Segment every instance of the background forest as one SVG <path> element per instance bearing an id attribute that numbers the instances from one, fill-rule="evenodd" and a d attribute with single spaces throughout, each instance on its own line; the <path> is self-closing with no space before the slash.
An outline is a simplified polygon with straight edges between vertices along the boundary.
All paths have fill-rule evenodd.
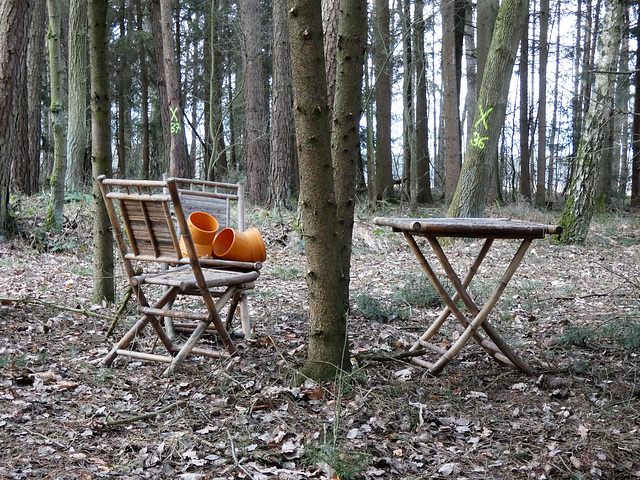
<path id="1" fill-rule="evenodd" d="M 640 478 L 638 325 L 640 166 L 640 55 L 638 2 L 619 0 L 443 0 L 271 0 L 0 0 L 0 455 L 0 478 L 365 479 L 471 478 L 475 479 Z M 157 364 L 119 358 L 115 369 L 101 364 L 114 339 L 140 317 L 126 293 L 126 275 L 114 256 L 111 231 L 94 181 L 98 175 L 156 179 L 169 175 L 247 183 L 247 223 L 261 230 L 269 253 L 249 302 L 254 331 L 238 345 L 242 354 L 228 362 L 193 355 L 173 377 L 162 377 Z M 384 216 L 483 216 L 516 218 L 541 223 L 582 224 L 566 238 L 537 241 L 492 313 L 492 322 L 534 369 L 535 377 L 492 363 L 472 341 L 439 378 L 405 360 L 407 351 L 443 306 L 401 237 L 372 224 L 373 210 Z M 509 248 L 494 248 L 469 294 L 481 300 L 489 295 L 510 258 Z M 336 332 L 337 358 L 326 355 L 309 333 L 329 318 Z M 468 266 L 480 244 L 461 241 L 445 245 L 455 269 Z M 307 205 L 310 192 L 334 208 L 322 216 Z M 324 236 L 314 244 L 307 233 L 315 215 Z M 157 346 L 152 335 L 139 335 L 135 341 L 151 352 Z M 318 264 L 332 268 L 315 284 L 308 278 Z M 324 287 L 330 300 L 319 306 L 316 293 Z M 313 360 L 330 371 L 311 376 Z M 328 305 L 335 309 L 323 318 L 313 314 Z M 215 336 L 201 340 L 215 346 Z"/>
<path id="2" fill-rule="evenodd" d="M 108 80 L 113 175 L 125 177 L 159 178 L 165 171 L 209 179 L 247 179 L 250 200 L 257 205 L 291 206 L 298 187 L 287 29 L 284 2 L 166 1 L 170 25 L 163 30 L 160 1 L 144 2 L 121 0 L 108 2 L 108 53 L 104 75 Z M 372 199 L 393 198 L 420 203 L 452 199 L 472 131 L 477 95 L 498 11 L 499 1 L 472 2 L 464 0 L 440 2 L 378 0 L 370 3 L 358 185 Z M 556 1 L 528 1 L 527 28 L 523 28 L 496 155 L 490 198 L 502 201 L 529 200 L 540 206 L 550 205 L 568 192 L 573 168 L 592 95 L 605 8 L 603 0 Z M 72 192 L 88 187 L 91 151 L 86 3 L 72 0 L 16 2 L 5 1 L 3 51 L 15 46 L 22 53 L 12 73 L 3 69 L 3 112 L 16 121 L 3 120 L 2 217 L 5 226 L 8 191 L 32 194 L 60 181 L 54 169 L 55 142 L 67 142 L 57 150 L 66 158 L 66 190 Z M 614 109 L 615 120 L 608 123 L 596 196 L 604 202 L 638 196 L 637 150 L 632 143 L 637 37 L 638 6 L 632 2 L 625 6 L 625 21 L 616 72 L 606 72 L 616 91 L 606 108 Z M 337 31 L 337 1 L 324 5 L 325 49 L 329 97 L 335 84 L 335 54 Z M 172 129 L 184 132 L 178 145 L 172 145 Z M 179 159 L 174 171 L 170 165 L 172 147 Z M 162 53 L 169 46 L 176 56 Z M 412 191 L 411 174 L 417 178 Z"/>

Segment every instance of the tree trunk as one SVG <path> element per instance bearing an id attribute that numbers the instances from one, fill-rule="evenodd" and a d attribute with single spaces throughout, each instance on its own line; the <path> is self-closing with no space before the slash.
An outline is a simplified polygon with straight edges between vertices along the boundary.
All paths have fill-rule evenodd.
<path id="1" fill-rule="evenodd" d="M 28 31 L 28 27 L 33 9 L 33 2 L 24 0 L 3 0 L 0 4 L 0 57 L 0 160 L 0 214 L 0 235 L 4 234 L 10 226 L 9 221 L 9 194 L 11 162 L 6 160 L 11 158 L 17 141 L 15 133 L 16 97 L 21 70 L 26 59 Z"/>
<path id="2" fill-rule="evenodd" d="M 401 179 L 402 193 L 406 198 L 410 200 L 412 210 L 415 210 L 416 194 L 416 184 L 412 180 L 413 171 L 415 168 L 413 151 L 415 148 L 416 137 L 415 132 L 416 125 L 414 103 L 413 83 L 416 67 L 413 61 L 412 42 L 412 36 L 413 27 L 411 19 L 411 2 L 408 0 L 401 1 L 402 9 L 401 19 L 402 35 L 403 93 L 402 97 L 403 107 L 403 165 Z"/>
<path id="3" fill-rule="evenodd" d="M 51 102 L 50 108 L 52 128 L 54 140 L 54 164 L 53 173 L 50 180 L 51 190 L 51 198 L 45 223 L 45 228 L 58 232 L 62 229 L 63 215 L 67 158 L 66 153 L 67 146 L 66 127 L 67 123 L 66 112 L 67 103 L 63 83 L 65 75 L 61 47 L 61 9 L 60 0 L 47 0 L 49 23 L 48 37 Z"/>
<path id="4" fill-rule="evenodd" d="M 164 64 L 163 59 L 163 39 L 161 23 L 161 13 L 159 0 L 151 0 L 150 4 L 151 12 L 151 23 L 155 58 L 158 95 L 158 107 L 160 114 L 162 129 L 161 144 L 158 148 L 161 157 L 156 160 L 158 167 L 158 172 L 165 173 L 170 169 L 171 147 L 171 120 Z"/>
<path id="5" fill-rule="evenodd" d="M 428 113 L 426 76 L 427 70 L 424 41 L 425 27 L 423 16 L 424 0 L 417 0 L 415 6 L 415 57 L 416 83 L 416 146 L 414 158 L 415 166 L 415 173 L 414 178 L 417 203 L 433 203 L 431 188 L 430 161 L 428 146 Z"/>
<path id="6" fill-rule="evenodd" d="M 374 32 L 374 48 L 376 116 L 376 166 L 375 170 L 376 176 L 376 199 L 382 200 L 394 196 L 393 187 L 392 152 L 391 147 L 391 64 L 389 48 L 389 23 L 390 19 L 389 6 L 389 0 L 376 0 L 375 6 L 376 10 L 376 18 Z"/>
<path id="7" fill-rule="evenodd" d="M 460 18 L 459 6 L 460 0 L 441 2 L 443 28 L 442 39 L 442 77 L 444 105 L 444 143 L 446 168 L 445 187 L 445 201 L 451 200 L 459 178 L 462 159 L 461 146 L 460 101 L 460 87 L 461 53 L 458 37 L 462 38 L 460 31 L 464 32 L 464 15 Z"/>
<path id="8" fill-rule="evenodd" d="M 160 0 L 160 22 L 162 34 L 162 40 L 163 62 L 168 105 L 170 117 L 170 159 L 169 174 L 175 177 L 190 178 L 193 174 L 193 169 L 188 154 L 184 126 L 184 116 L 182 107 L 179 74 L 173 37 L 171 0 Z"/>
<path id="9" fill-rule="evenodd" d="M 291 70 L 289 40 L 286 9 L 286 0 L 273 0 L 273 62 L 272 115 L 270 159 L 270 180 L 268 192 L 268 204 L 269 208 L 280 207 L 291 208 L 291 175 L 293 164 L 295 160 L 295 136 L 293 106 L 293 94 L 291 86 Z"/>
<path id="10" fill-rule="evenodd" d="M 338 29 L 338 45 L 336 61 L 337 68 L 331 134 L 331 155 L 333 162 L 333 178 L 337 208 L 338 223 L 336 235 L 339 246 L 342 276 L 340 284 L 343 288 L 341 299 L 345 302 L 342 308 L 345 316 L 345 331 L 346 329 L 346 316 L 349 309 L 349 295 L 350 269 L 357 175 L 361 155 L 359 134 L 362 109 L 362 85 L 363 69 L 367 39 L 367 0 L 341 0 L 341 11 Z"/>
<path id="11" fill-rule="evenodd" d="M 108 0 L 89 0 L 88 7 L 91 98 L 92 167 L 93 187 L 92 193 L 94 198 L 95 206 L 93 228 L 93 286 L 92 299 L 95 304 L 105 300 L 110 303 L 114 301 L 115 295 L 113 275 L 114 271 L 113 240 L 109 219 L 98 183 L 95 179 L 100 175 L 111 176 L 111 138 L 109 89 L 108 76 L 104 74 L 108 69 L 108 35 L 107 22 Z"/>
<path id="12" fill-rule="evenodd" d="M 544 207 L 546 199 L 545 187 L 546 177 L 546 158 L 547 144 L 546 127 L 547 123 L 546 119 L 547 85 L 546 77 L 547 73 L 548 51 L 548 40 L 549 0 L 540 0 L 540 32 L 539 85 L 538 118 L 538 146 L 537 169 L 536 187 L 535 204 L 539 207 Z"/>
<path id="13" fill-rule="evenodd" d="M 141 102 L 140 125 L 142 137 L 142 159 L 141 170 L 143 179 L 149 179 L 150 171 L 150 146 L 149 123 L 149 84 L 147 66 L 147 52 L 143 36 L 144 28 L 143 23 L 142 0 L 136 0 L 136 29 L 139 35 L 138 38 L 139 45 L 138 50 L 140 69 L 140 92 Z"/>
<path id="14" fill-rule="evenodd" d="M 28 123 L 29 167 L 29 183 L 25 192 L 30 195 L 39 190 L 40 160 L 42 148 L 42 97 L 43 73 L 45 65 L 45 58 L 44 54 L 45 48 L 46 16 L 46 0 L 35 0 L 32 20 L 29 32 L 27 66 Z"/>
<path id="15" fill-rule="evenodd" d="M 325 64 L 327 87 L 327 100 L 330 110 L 329 114 L 331 118 L 336 86 L 337 64 L 338 34 L 339 12 L 341 9 L 341 0 L 321 0 L 323 25 L 324 45 Z"/>
<path id="16" fill-rule="evenodd" d="M 210 153 L 207 159 L 207 174 L 206 178 L 212 180 L 216 178 L 220 178 L 227 173 L 228 169 L 227 155 L 224 137 L 224 128 L 221 99 L 222 95 L 223 81 L 222 68 L 219 67 L 221 54 L 219 50 L 218 17 L 217 13 L 219 0 L 212 0 L 210 20 L 210 30 L 209 34 L 210 42 L 209 52 L 210 57 L 209 80 L 208 86 L 209 90 L 209 98 L 208 132 L 210 140 Z"/>
<path id="17" fill-rule="evenodd" d="M 295 104 L 295 116 L 300 174 L 300 204 L 303 232 L 306 243 L 307 280 L 310 312 L 310 325 L 308 359 L 302 370 L 303 375 L 319 380 L 334 378 L 338 371 L 350 369 L 346 324 L 347 314 L 344 308 L 345 302 L 339 247 L 335 239 L 338 226 L 331 157 L 331 148 L 323 44 L 321 9 L 319 0 L 288 0 L 288 11 L 292 66 L 292 75 Z"/>
<path id="18" fill-rule="evenodd" d="M 531 191 L 530 160 L 529 140 L 530 128 L 529 102 L 528 85 L 529 58 L 528 45 L 528 21 L 522 31 L 519 75 L 520 83 L 520 193 L 523 198 L 530 202 L 532 198 Z"/>
<path id="19" fill-rule="evenodd" d="M 509 85 L 519 41 L 519 35 L 528 16 L 528 0 L 505 0 L 500 8 L 478 98 L 478 103 L 474 123 L 474 131 L 467 143 L 466 156 L 456 191 L 448 212 L 449 217 L 482 217 L 486 206 L 491 177 L 491 170 L 496 160 L 499 139 L 505 116 Z"/>
<path id="20" fill-rule="evenodd" d="M 560 223 L 563 229 L 560 241 L 564 243 L 581 243 L 586 239 L 595 204 L 595 199 L 603 146 L 608 135 L 609 123 L 613 121 L 612 99 L 615 85 L 610 72 L 617 71 L 619 47 L 621 42 L 624 22 L 624 0 L 607 0 L 607 8 L 600 45 L 600 58 L 598 63 L 592 102 L 585 120 L 585 126 L 579 148 L 568 198 Z"/>
<path id="21" fill-rule="evenodd" d="M 244 142 L 247 173 L 248 195 L 251 203 L 260 205 L 266 203 L 268 190 L 269 154 L 269 119 L 268 90 L 265 71 L 262 36 L 260 34 L 262 27 L 262 19 L 261 10 L 253 0 L 239 0 L 244 45 L 243 54 L 244 102 L 245 125 Z"/>
<path id="22" fill-rule="evenodd" d="M 85 159 L 87 147 L 87 57 L 87 15 L 86 2 L 82 0 L 71 0 L 69 4 L 69 54 L 68 101 L 69 115 L 68 119 L 69 125 L 67 136 L 67 170 L 66 174 L 67 188 L 72 191 L 81 190 L 84 184 L 85 174 Z"/>
<path id="23" fill-rule="evenodd" d="M 635 208 L 640 207 L 640 72 L 640 39 L 640 35 L 637 35 L 636 64 L 636 72 L 634 76 L 634 101 L 632 129 L 632 160 L 631 183 L 631 206 Z"/>

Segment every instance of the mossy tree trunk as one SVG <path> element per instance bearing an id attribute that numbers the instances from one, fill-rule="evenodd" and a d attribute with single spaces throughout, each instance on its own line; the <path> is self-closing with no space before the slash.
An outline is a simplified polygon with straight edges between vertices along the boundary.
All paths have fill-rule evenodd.
<path id="1" fill-rule="evenodd" d="M 474 117 L 472 134 L 467 143 L 465 159 L 455 193 L 448 211 L 449 217 L 483 217 L 490 186 L 492 170 L 498 150 L 499 137 L 504 122 L 509 86 L 521 33 L 528 15 L 528 0 L 506 0 L 501 4 L 498 14 L 483 76 Z"/>
<path id="2" fill-rule="evenodd" d="M 50 106 L 51 120 L 54 142 L 54 166 L 50 181 L 51 191 L 51 198 L 45 223 L 45 228 L 57 232 L 62 229 L 64 203 L 67 156 L 66 111 L 67 105 L 65 91 L 62 83 L 65 77 L 64 64 L 61 48 L 61 0 L 47 0 L 47 5 L 49 20 L 49 27 L 47 35 L 49 54 L 49 65 L 51 102 Z"/>
<path id="3" fill-rule="evenodd" d="M 621 43 L 625 17 L 624 14 L 625 4 L 624 0 L 608 0 L 600 46 L 600 57 L 596 70 L 595 85 L 579 145 L 567 201 L 560 223 L 564 230 L 559 240 L 564 243 L 582 243 L 586 239 L 594 210 L 598 180 L 603 152 L 603 148 L 606 144 L 610 123 L 614 121 L 612 100 L 616 83 L 611 75 L 617 70 L 619 49 Z"/>
<path id="4" fill-rule="evenodd" d="M 344 279 L 341 271 L 339 245 L 335 238 L 338 226 L 336 199 L 334 189 L 329 116 L 323 47 L 323 35 L 320 0 L 288 0 L 288 11 L 294 96 L 294 108 L 300 176 L 300 205 L 306 251 L 306 280 L 309 294 L 310 322 L 308 358 L 302 370 L 302 374 L 319 381 L 334 378 L 337 372 L 350 367 L 346 327 L 347 310 L 345 312 Z"/>
<path id="5" fill-rule="evenodd" d="M 107 22 L 108 0 L 88 0 L 91 98 L 92 166 L 93 188 L 92 192 L 95 204 L 95 210 L 93 226 L 93 286 L 92 299 L 95 304 L 104 301 L 113 302 L 115 297 L 113 272 L 114 268 L 113 243 L 109 219 L 99 186 L 96 179 L 99 175 L 111 176 L 111 140 L 109 91 L 108 76 L 104 74 L 108 69 L 108 37 Z"/>

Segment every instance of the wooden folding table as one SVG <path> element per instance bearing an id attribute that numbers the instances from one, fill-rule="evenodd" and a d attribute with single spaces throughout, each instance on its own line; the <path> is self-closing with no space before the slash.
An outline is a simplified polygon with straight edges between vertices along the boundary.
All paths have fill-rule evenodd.
<path id="1" fill-rule="evenodd" d="M 373 220 L 375 225 L 392 227 L 395 232 L 401 232 L 409 244 L 418 261 L 446 306 L 437 318 L 410 350 L 425 350 L 435 351 L 441 357 L 433 363 L 419 357 L 412 357 L 412 361 L 418 365 L 428 368 L 432 375 L 438 375 L 446 365 L 458 355 L 466 343 L 472 338 L 493 358 L 501 364 L 514 366 L 531 376 L 534 370 L 518 356 L 489 322 L 487 318 L 508 284 L 533 240 L 543 238 L 547 235 L 562 233 L 558 226 L 503 219 L 475 218 L 429 218 L 425 219 L 405 218 L 388 218 L 378 217 Z M 492 294 L 483 306 L 478 306 L 469 294 L 467 290 L 495 239 L 516 239 L 522 241 Z M 460 279 L 448 259 L 437 237 L 451 237 L 484 239 L 484 243 L 464 279 Z M 425 237 L 449 280 L 455 290 L 453 297 L 446 291 L 415 240 L 416 236 Z M 465 329 L 457 339 L 452 339 L 448 349 L 428 342 L 438 333 L 451 314 Z M 457 305 L 461 299 L 472 318 L 468 318 Z M 479 328 L 483 329 L 488 339 L 480 335 Z"/>

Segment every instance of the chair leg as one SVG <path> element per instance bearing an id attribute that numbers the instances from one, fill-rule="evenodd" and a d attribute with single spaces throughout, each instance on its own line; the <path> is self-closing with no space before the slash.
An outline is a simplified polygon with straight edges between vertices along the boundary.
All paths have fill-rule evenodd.
<path id="1" fill-rule="evenodd" d="M 129 330 L 104 358 L 103 362 L 105 366 L 109 367 L 115 359 L 118 354 L 118 350 L 126 349 L 140 331 L 142 331 L 149 322 L 151 317 L 145 315 Z"/>
<path id="2" fill-rule="evenodd" d="M 241 328 L 246 340 L 250 339 L 251 335 L 251 325 L 249 317 L 248 306 L 248 298 L 246 292 L 242 292 L 240 302 L 240 310 Z"/>

